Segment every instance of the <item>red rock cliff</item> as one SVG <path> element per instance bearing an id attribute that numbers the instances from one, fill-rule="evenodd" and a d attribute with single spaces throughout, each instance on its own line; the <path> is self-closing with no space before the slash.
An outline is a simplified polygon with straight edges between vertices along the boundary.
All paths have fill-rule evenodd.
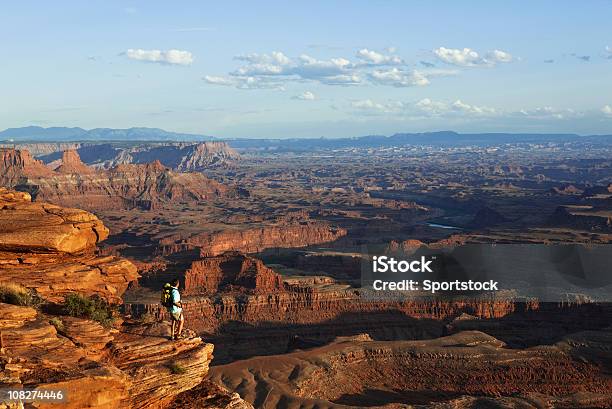
<path id="1" fill-rule="evenodd" d="M 282 278 L 271 269 L 265 266 L 261 260 L 239 254 L 225 254 L 221 256 L 207 258 L 192 262 L 191 267 L 184 273 L 185 285 L 185 294 L 214 294 L 221 291 L 229 291 L 234 290 L 259 293 L 283 291 L 283 285 Z"/>
<path id="2" fill-rule="evenodd" d="M 27 150 L 22 151 L 3 147 L 0 151 L 0 185 L 7 186 L 12 186 L 18 184 L 21 179 L 29 176 L 36 177 L 52 176 L 53 171 L 46 166 L 40 161 L 33 158 Z"/>
<path id="3" fill-rule="evenodd" d="M 228 252 L 235 251 L 245 253 L 256 253 L 268 248 L 280 247 L 285 248 L 303 247 L 310 245 L 335 241 L 347 233 L 345 229 L 332 227 L 324 223 L 311 223 L 307 224 L 291 224 L 283 226 L 269 226 L 253 228 L 242 230 L 229 230 L 218 232 L 197 234 L 186 239 L 182 239 L 175 237 L 166 238 L 160 241 L 162 254 L 170 254 L 187 249 L 200 248 L 202 257 L 216 256 Z"/>
<path id="4" fill-rule="evenodd" d="M 96 294 L 113 301 L 119 301 L 129 282 L 134 281 L 138 277 L 135 266 L 125 259 L 114 257 L 97 257 L 94 253 L 96 243 L 108 237 L 108 230 L 95 215 L 78 209 L 63 208 L 45 203 L 33 203 L 29 194 L 0 188 L 0 283 L 5 282 L 17 283 L 36 290 L 41 296 L 50 300 L 61 300 L 65 294 L 74 291 L 89 294 Z"/>
<path id="5" fill-rule="evenodd" d="M 76 149 L 64 150 L 60 165 L 55 169 L 57 172 L 67 174 L 73 173 L 80 174 L 90 174 L 94 172 L 94 169 L 91 168 L 83 163 Z"/>

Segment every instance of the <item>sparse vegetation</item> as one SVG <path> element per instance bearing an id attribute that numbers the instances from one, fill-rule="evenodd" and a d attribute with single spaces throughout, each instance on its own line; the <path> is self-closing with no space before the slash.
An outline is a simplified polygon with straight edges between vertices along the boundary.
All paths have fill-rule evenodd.
<path id="1" fill-rule="evenodd" d="M 55 327 L 58 332 L 62 332 L 64 329 L 64 325 L 62 320 L 58 317 L 54 317 L 50 319 L 49 322 L 51 324 Z"/>
<path id="2" fill-rule="evenodd" d="M 112 306 L 102 298 L 95 296 L 90 297 L 76 293 L 70 293 L 65 298 L 63 309 L 66 314 L 71 316 L 91 319 L 98 322 L 104 326 L 107 327 L 111 326 L 114 320 L 114 310 Z"/>
<path id="3" fill-rule="evenodd" d="M 20 285 L 12 283 L 2 283 L 0 286 L 0 302 L 22 306 L 38 307 L 41 302 L 40 298 L 34 291 Z"/>
<path id="4" fill-rule="evenodd" d="M 175 362 L 173 362 L 169 364 L 168 367 L 173 374 L 184 374 L 187 370 L 184 366 L 179 363 Z"/>
<path id="5" fill-rule="evenodd" d="M 142 324 L 150 324 L 157 321 L 155 315 L 147 312 L 141 315 L 137 318 L 137 321 Z"/>

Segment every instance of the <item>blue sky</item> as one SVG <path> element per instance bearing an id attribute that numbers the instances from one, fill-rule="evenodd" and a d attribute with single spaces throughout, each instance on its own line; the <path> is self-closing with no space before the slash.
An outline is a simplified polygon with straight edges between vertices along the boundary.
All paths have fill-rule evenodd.
<path id="1" fill-rule="evenodd" d="M 311 1 L 307 2 L 99 1 L 57 1 L 6 2 L 0 15 L 0 36 L 2 40 L 0 128 L 34 125 L 47 126 L 115 127 L 145 126 L 224 137 L 334 137 L 453 129 L 464 132 L 545 132 L 612 133 L 612 2 L 608 0 L 574 1 Z"/>

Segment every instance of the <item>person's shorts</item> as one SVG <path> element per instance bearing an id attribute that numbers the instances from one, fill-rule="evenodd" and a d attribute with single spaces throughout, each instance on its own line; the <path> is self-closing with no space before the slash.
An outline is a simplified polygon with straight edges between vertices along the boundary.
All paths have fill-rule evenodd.
<path id="1" fill-rule="evenodd" d="M 182 317 L 183 314 L 182 311 L 177 312 L 171 313 L 170 314 L 170 315 L 173 321 L 180 321 Z"/>

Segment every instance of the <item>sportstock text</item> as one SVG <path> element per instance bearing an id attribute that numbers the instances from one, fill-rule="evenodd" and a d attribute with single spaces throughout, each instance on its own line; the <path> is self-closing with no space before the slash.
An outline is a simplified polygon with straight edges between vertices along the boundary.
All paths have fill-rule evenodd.
<path id="1" fill-rule="evenodd" d="M 450 281 L 441 281 L 423 280 L 422 282 L 411 279 L 407 279 L 396 281 L 390 281 L 377 279 L 372 282 L 373 289 L 377 291 L 419 291 L 421 290 L 433 293 L 448 291 L 498 291 L 498 282 L 493 280 L 484 281 L 476 281 L 472 280 L 462 281 L 458 280 Z M 374 274 L 379 273 L 434 273 L 432 264 L 435 260 L 435 256 L 429 258 L 422 256 L 416 260 L 396 260 L 395 258 L 386 256 L 374 256 L 372 262 L 372 270 Z"/>

